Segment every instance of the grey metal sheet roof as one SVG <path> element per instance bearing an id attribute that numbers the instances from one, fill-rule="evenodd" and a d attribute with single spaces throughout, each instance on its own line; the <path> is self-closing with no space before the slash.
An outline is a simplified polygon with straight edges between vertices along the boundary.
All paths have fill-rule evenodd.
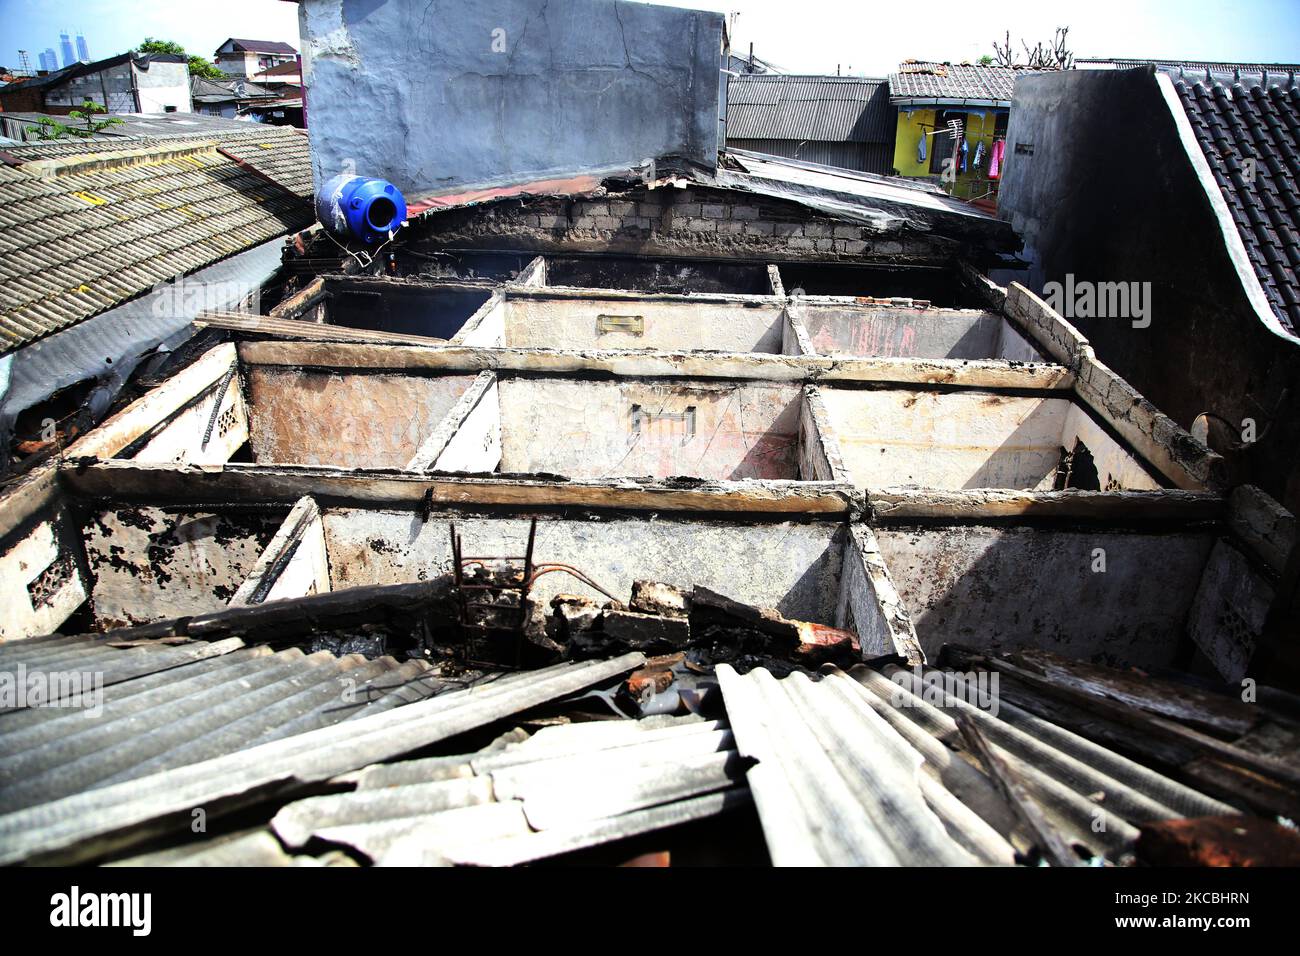
<path id="1" fill-rule="evenodd" d="M 301 800 L 282 808 L 271 824 L 286 846 L 300 849 L 315 839 L 353 847 L 377 863 L 506 865 L 525 862 L 716 814 L 748 802 L 740 781 L 743 769 L 726 725 L 692 718 L 650 719 L 548 727 L 520 742 L 507 742 L 476 754 L 373 766 L 337 782 L 355 782 L 355 791 Z"/>
<path id="2" fill-rule="evenodd" d="M 172 668 L 112 685 L 92 721 L 84 708 L 32 708 L 6 716 L 0 724 L 4 752 L 0 759 L 0 814 L 89 790 L 190 764 L 422 699 L 449 688 L 421 660 L 399 664 L 390 657 L 369 661 L 356 655 L 339 658 L 325 651 L 307 656 L 295 649 L 271 654 L 264 648 L 251 648 L 175 667 L 177 653 L 209 647 L 202 641 L 176 648 L 149 646 L 126 650 L 95 640 L 78 640 L 70 650 L 63 642 L 41 645 L 23 659 L 28 672 L 102 673 L 115 665 L 114 657 L 170 657 Z M 15 667 L 21 643 L 10 653 L 0 654 L 0 671 Z M 343 691 L 350 690 L 355 701 L 349 705 Z"/>
<path id="3" fill-rule="evenodd" d="M 889 104 L 888 83 L 883 79 L 780 75 L 743 75 L 731 78 L 728 87 L 727 135 L 729 139 L 782 139 L 838 142 L 893 143 L 897 112 Z"/>
<path id="4" fill-rule="evenodd" d="M 188 273 L 312 222 L 310 173 L 305 136 L 286 128 L 260 127 L 218 140 L 167 141 L 165 145 L 116 142 L 29 144 L 7 150 L 23 164 L 0 166 L 0 350 L 8 351 L 124 302 L 173 277 Z M 49 174 L 31 162 L 74 163 L 81 159 L 104 161 L 108 168 L 93 165 Z"/>
<path id="5" fill-rule="evenodd" d="M 225 810 L 245 805 L 253 793 L 263 798 L 293 792 L 306 785 L 399 756 L 545 702 L 563 697 L 629 672 L 645 662 L 643 654 L 635 653 L 604 661 L 558 665 L 536 671 L 515 674 L 413 703 L 271 740 L 198 762 L 87 790 L 0 816 L 0 863 L 21 861 L 69 862 L 99 857 L 163 832 L 184 832 L 191 807 L 206 807 L 210 820 Z"/>
<path id="6" fill-rule="evenodd" d="M 766 669 L 757 668 L 742 676 L 725 663 L 716 670 L 740 754 L 758 760 L 746 773 L 774 865 L 970 865 L 978 861 L 950 838 L 940 819 L 927 803 L 921 785 L 922 755 L 857 696 L 844 682 L 825 679 L 815 682 L 799 671 L 779 681 Z"/>
<path id="7" fill-rule="evenodd" d="M 761 667 L 742 676 L 724 664 L 717 672 L 739 752 L 758 761 L 746 774 L 774 863 L 794 865 L 1010 863 L 1027 846 L 1021 825 L 985 769 L 956 755 L 966 749 L 957 720 L 970 720 L 1023 783 L 1052 825 L 1070 843 L 1084 847 L 1091 855 L 1118 861 L 1131 852 L 1141 823 L 1172 818 L 1237 813 L 1237 809 L 1014 704 L 1002 696 L 995 709 L 976 707 L 968 675 L 929 670 L 925 680 L 942 677 L 946 683 L 930 686 L 913 672 L 887 667 L 886 674 L 860 665 L 847 674 L 827 666 L 817 680 L 799 672 L 779 681 Z"/>

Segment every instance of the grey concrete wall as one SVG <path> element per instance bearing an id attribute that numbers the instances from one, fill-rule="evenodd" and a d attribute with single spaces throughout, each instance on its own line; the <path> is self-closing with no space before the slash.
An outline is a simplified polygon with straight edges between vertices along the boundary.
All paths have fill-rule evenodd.
<path id="1" fill-rule="evenodd" d="M 674 153 L 711 167 L 716 163 L 722 17 L 718 14 L 604 0 L 461 0 L 434 4 L 423 0 L 304 0 L 300 7 L 304 76 L 310 104 L 310 137 L 317 185 L 353 163 L 357 174 L 389 178 L 412 199 L 464 185 L 499 180 L 526 181 L 548 171 L 628 165 Z"/>
<path id="2" fill-rule="evenodd" d="M 599 292 L 582 299 L 515 294 L 507 296 L 505 307 L 505 344 L 510 347 L 699 350 L 780 353 L 784 320 L 782 305 L 776 300 L 698 300 L 694 297 L 660 298 L 599 297 Z"/>
<path id="3" fill-rule="evenodd" d="M 1080 439 L 1094 456 L 1102 489 L 1149 490 L 1159 487 L 1131 455 L 1074 404 L 1066 399 L 1003 395 L 987 392 L 927 392 L 908 390 L 858 390 L 823 386 L 820 390 L 827 409 L 830 425 L 854 484 L 870 489 L 904 486 L 952 489 L 997 488 L 1051 490 L 1063 447 L 1071 450 Z"/>
<path id="4" fill-rule="evenodd" d="M 1185 622 L 1215 538 L 1212 532 L 1133 533 L 1104 527 L 1080 532 L 1042 528 L 959 525 L 918 528 L 876 528 L 880 549 L 927 655 L 932 659 L 947 641 L 1001 653 L 1024 648 L 1041 648 L 1078 658 L 1146 666 L 1169 666 L 1175 661 L 1186 636 Z"/>
<path id="5" fill-rule="evenodd" d="M 332 372 L 251 366 L 244 371 L 249 398 L 249 432 L 254 461 L 361 468 L 403 468 L 473 382 L 473 375 L 419 376 L 396 374 L 345 375 Z"/>
<path id="6" fill-rule="evenodd" d="M 743 602 L 774 607 L 788 617 L 831 624 L 835 618 L 846 533 L 841 526 L 824 523 L 782 523 L 760 524 L 681 520 L 664 516 L 649 522 L 640 517 L 603 520 L 542 518 L 538 520 L 534 556 L 536 563 L 562 562 L 577 567 L 610 592 L 627 601 L 634 580 L 649 579 L 689 587 L 699 584 Z M 430 578 L 451 572 L 448 519 L 453 517 L 467 553 L 479 555 L 522 554 L 528 537 L 529 520 L 434 515 L 427 522 L 417 513 L 326 508 L 323 518 L 334 590 L 363 585 L 401 583 Z M 560 591 L 605 600 L 603 596 L 575 579 L 556 572 L 539 578 L 532 594 L 544 605 Z"/>
<path id="7" fill-rule="evenodd" d="M 799 418 L 803 392 L 799 384 L 650 380 L 588 381 L 546 378 L 509 378 L 501 381 L 502 437 L 502 472 L 544 472 L 576 478 L 686 476 L 717 479 L 799 479 Z"/>
<path id="8" fill-rule="evenodd" d="M 1227 252 L 1218 221 L 1178 133 L 1174 117 L 1154 75 L 1145 70 L 1075 71 L 1019 78 L 1008 133 L 1008 159 L 999 198 L 999 213 L 1023 236 L 1031 266 L 1025 283 L 1036 291 L 1072 272 L 1077 281 L 1151 282 L 1151 325 L 1141 329 L 1122 319 L 1071 318 L 1104 361 L 1180 425 L 1188 428 L 1199 413 L 1209 410 L 1235 423 L 1253 416 L 1261 435 L 1246 453 L 1228 456 L 1232 483 L 1248 481 L 1259 485 L 1294 511 L 1300 504 L 1300 461 L 1293 452 L 1300 440 L 1300 346 L 1271 332 L 1253 311 Z"/>
<path id="9" fill-rule="evenodd" d="M 262 551 L 270 542 L 284 517 L 284 513 L 222 514 L 194 511 L 176 512 L 147 507 L 123 507 L 92 514 L 83 530 L 85 554 L 92 578 L 91 606 L 97 630 L 148 623 L 173 617 L 218 610 L 226 606 L 253 569 Z"/>
<path id="10" fill-rule="evenodd" d="M 866 307 L 836 303 L 822 304 L 805 300 L 799 313 L 816 354 L 843 354 L 885 357 L 979 359 L 1006 358 L 1022 361 L 1046 361 L 1045 357 L 1024 340 L 1002 316 L 987 311 L 968 309 L 925 309 L 882 306 Z"/>

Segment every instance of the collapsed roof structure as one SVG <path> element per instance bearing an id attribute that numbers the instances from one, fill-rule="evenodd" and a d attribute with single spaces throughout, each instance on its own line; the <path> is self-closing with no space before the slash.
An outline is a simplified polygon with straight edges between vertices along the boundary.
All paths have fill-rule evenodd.
<path id="1" fill-rule="evenodd" d="M 1269 662 L 1284 652 L 1267 626 L 1295 523 L 1272 499 L 1224 480 L 1222 460 L 1104 364 L 1087 339 L 1024 286 L 990 282 L 983 270 L 1016 246 L 1006 224 L 924 187 L 726 151 L 712 166 L 671 154 L 595 158 L 560 170 L 548 160 L 495 181 L 443 184 L 415 178 L 411 222 L 376 247 L 305 229 L 286 247 L 280 300 L 262 315 L 209 310 L 157 384 L 49 460 L 29 469 L 0 496 L 0 675 L 15 675 L 0 703 L 0 863 L 505 865 L 557 858 L 625 861 L 644 849 L 676 857 L 789 864 L 1035 865 L 1203 862 L 1206 845 L 1221 853 L 1294 853 L 1294 835 L 1274 821 L 1300 809 L 1294 697 L 1269 685 Z M 304 66 L 309 86 L 329 32 L 328 56 L 364 65 L 396 3 L 353 23 L 331 19 L 336 4 L 304 3 Z M 634 8 L 586 2 L 512 5 L 537 45 L 518 52 L 542 63 L 550 31 L 577 14 L 615 28 Z M 631 37 L 712 22 L 712 16 L 640 7 L 610 78 L 647 66 Z M 312 142 L 347 120 L 347 104 L 313 103 Z M 717 114 L 668 124 L 688 151 Z M 1231 692 L 1245 676 L 1257 681 L 1250 703 Z"/>

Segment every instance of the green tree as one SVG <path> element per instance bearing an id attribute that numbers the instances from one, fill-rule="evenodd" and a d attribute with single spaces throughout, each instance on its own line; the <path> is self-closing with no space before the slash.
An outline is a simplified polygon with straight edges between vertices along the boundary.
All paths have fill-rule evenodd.
<path id="1" fill-rule="evenodd" d="M 173 41 L 158 40 L 148 36 L 143 43 L 137 48 L 138 52 L 146 54 L 163 54 L 185 56 L 188 61 L 188 68 L 190 75 L 198 76 L 209 79 L 220 79 L 225 75 L 211 62 L 199 56 L 188 54 L 181 45 Z"/>
<path id="2" fill-rule="evenodd" d="M 111 126 L 123 124 L 123 120 L 116 117 L 94 118 L 99 114 L 106 113 L 106 108 L 89 99 L 85 99 L 79 108 L 69 111 L 68 116 L 73 119 L 82 121 L 84 126 L 65 125 L 47 116 L 40 119 L 33 131 L 35 139 L 45 141 L 62 139 L 67 136 L 86 138 L 94 135 Z"/>
<path id="3" fill-rule="evenodd" d="M 71 134 L 71 129 L 48 116 L 44 116 L 39 119 L 36 127 L 32 130 L 35 139 L 43 141 L 57 140 Z"/>
<path id="4" fill-rule="evenodd" d="M 74 127 L 68 127 L 68 132 L 75 136 L 86 137 L 92 136 L 113 125 L 120 125 L 124 121 L 117 117 L 106 117 L 102 120 L 94 118 L 99 114 L 107 112 L 105 107 L 89 99 L 85 99 L 79 109 L 69 111 L 68 116 L 74 119 L 81 120 L 85 123 L 84 128 Z"/>

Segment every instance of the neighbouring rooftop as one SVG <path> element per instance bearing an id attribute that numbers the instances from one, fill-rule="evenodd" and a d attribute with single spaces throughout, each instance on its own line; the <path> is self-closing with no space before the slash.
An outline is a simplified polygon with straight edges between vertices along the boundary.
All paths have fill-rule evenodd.
<path id="1" fill-rule="evenodd" d="M 86 142 L 26 144 L 7 148 L 0 170 L 0 216 L 6 225 L 0 238 L 0 329 L 4 352 L 20 347 L 139 296 L 155 286 L 312 223 L 306 137 L 293 129 L 240 126 L 212 138 L 151 140 L 124 138 Z"/>
<path id="2" fill-rule="evenodd" d="M 896 106 L 957 105 L 983 105 L 1010 108 L 1016 76 L 1034 70 L 992 65 L 905 60 L 899 66 L 897 71 L 888 77 L 890 102 Z"/>
<path id="3" fill-rule="evenodd" d="M 1295 79 L 1294 66 L 1289 73 L 1247 72 L 1199 76 L 1195 69 L 1170 71 L 1181 104 L 1216 183 L 1223 196 L 1272 311 L 1286 331 L 1295 336 L 1300 329 L 1300 207 L 1300 89 Z"/>

